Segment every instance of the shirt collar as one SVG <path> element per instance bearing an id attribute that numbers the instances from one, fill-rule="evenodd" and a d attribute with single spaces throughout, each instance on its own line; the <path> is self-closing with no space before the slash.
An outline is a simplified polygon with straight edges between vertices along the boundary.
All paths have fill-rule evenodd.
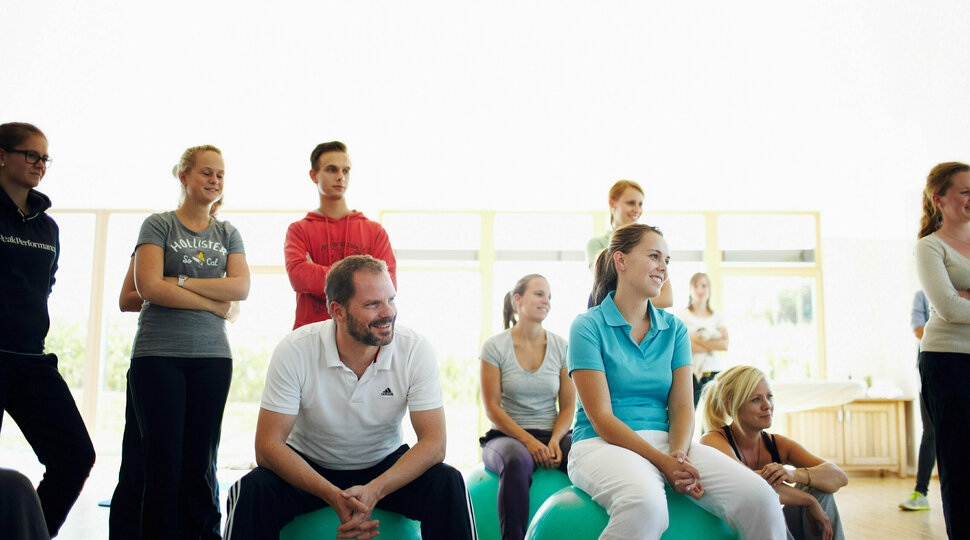
<path id="1" fill-rule="evenodd" d="M 321 331 L 321 339 L 324 352 L 324 360 L 327 368 L 346 367 L 344 363 L 340 360 L 339 353 L 336 343 L 336 324 L 333 319 L 329 319 L 323 323 Z M 387 370 L 391 369 L 392 349 L 393 341 L 392 344 L 380 347 L 375 363 L 378 370 Z"/>
<path id="2" fill-rule="evenodd" d="M 32 216 L 47 211 L 51 206 L 51 201 L 46 195 L 32 188 L 28 192 L 27 201 L 31 209 L 31 216 L 22 216 L 28 218 Z M 12 211 L 19 211 L 18 207 L 4 190 L 0 189 L 0 206 L 5 207 Z"/>
<path id="3" fill-rule="evenodd" d="M 614 301 L 616 290 L 609 292 L 600 305 L 606 324 L 615 327 L 631 327 L 619 311 Z M 653 306 L 652 301 L 648 301 L 648 306 L 647 310 L 650 318 L 650 330 L 647 334 L 652 334 L 655 330 L 658 331 L 666 330 L 669 326 L 667 322 L 663 317 L 659 316 L 658 310 Z"/>
<path id="4" fill-rule="evenodd" d="M 336 324 L 333 319 L 329 319 L 322 324 L 320 336 L 322 343 L 326 365 L 327 368 L 340 367 L 345 367 L 340 359 L 336 343 Z"/>

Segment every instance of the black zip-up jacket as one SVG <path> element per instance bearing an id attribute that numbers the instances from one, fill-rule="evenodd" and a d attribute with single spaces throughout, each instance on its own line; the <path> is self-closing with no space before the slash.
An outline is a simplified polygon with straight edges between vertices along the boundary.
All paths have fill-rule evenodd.
<path id="1" fill-rule="evenodd" d="M 33 189 L 29 191 L 27 200 L 32 212 L 28 217 L 24 215 L 4 190 L 0 189 L 0 352 L 9 352 L 32 355 L 44 354 L 44 342 L 49 329 L 48 299 L 54 283 L 59 253 L 59 230 L 57 224 L 45 212 L 51 205 L 50 199 L 45 195 Z"/>

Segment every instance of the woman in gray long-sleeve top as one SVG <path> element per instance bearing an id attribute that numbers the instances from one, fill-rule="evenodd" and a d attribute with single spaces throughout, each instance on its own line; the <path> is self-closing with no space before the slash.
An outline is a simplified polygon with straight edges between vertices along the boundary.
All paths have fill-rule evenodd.
<path id="1" fill-rule="evenodd" d="M 930 171 L 923 194 L 923 214 L 916 251 L 917 271 L 922 288 L 932 308 L 920 345 L 919 368 L 922 384 L 921 390 L 935 431 L 939 474 L 947 531 L 950 538 L 970 538 L 970 513 L 964 511 L 970 501 L 970 465 L 965 457 L 967 434 L 970 430 L 970 393 L 966 390 L 970 382 L 970 165 L 951 162 L 938 164 Z"/>

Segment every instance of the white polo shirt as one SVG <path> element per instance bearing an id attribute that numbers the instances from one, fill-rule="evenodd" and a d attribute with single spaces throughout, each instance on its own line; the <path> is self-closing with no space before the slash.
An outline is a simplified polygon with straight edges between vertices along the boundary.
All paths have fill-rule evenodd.
<path id="1" fill-rule="evenodd" d="M 336 325 L 332 319 L 303 326 L 287 335 L 275 349 L 269 367 L 261 403 L 262 408 L 279 413 L 298 416 L 287 440 L 288 444 L 320 465 L 335 470 L 354 470 L 368 468 L 378 463 L 403 443 L 401 423 L 406 410 L 415 411 L 432 410 L 443 406 L 437 363 L 430 341 L 409 329 L 396 324 L 392 343 L 381 348 L 376 361 L 368 367 L 360 379 L 338 357 L 335 335 Z"/>

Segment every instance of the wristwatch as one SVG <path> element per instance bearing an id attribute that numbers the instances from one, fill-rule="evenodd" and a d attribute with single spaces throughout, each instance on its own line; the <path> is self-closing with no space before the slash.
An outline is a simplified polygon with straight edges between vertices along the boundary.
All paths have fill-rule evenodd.
<path id="1" fill-rule="evenodd" d="M 177 285 L 180 287 L 184 287 L 184 284 L 188 276 L 184 274 L 182 274 L 178 276 L 178 280 Z"/>

